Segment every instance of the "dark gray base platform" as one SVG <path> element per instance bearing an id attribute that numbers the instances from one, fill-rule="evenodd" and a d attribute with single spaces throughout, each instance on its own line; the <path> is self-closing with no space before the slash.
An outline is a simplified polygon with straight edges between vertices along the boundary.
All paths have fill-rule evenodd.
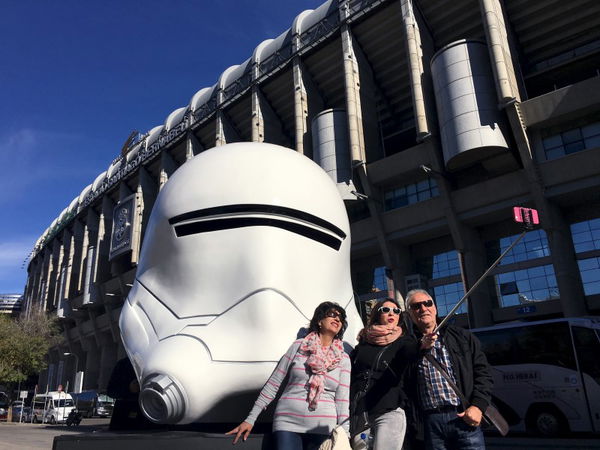
<path id="1" fill-rule="evenodd" d="M 220 434 L 190 431 L 145 431 L 132 433 L 120 432 L 101 432 L 73 435 L 63 435 L 55 437 L 52 449 L 57 450 L 176 450 L 219 450 L 223 449 L 234 450 L 271 450 L 270 434 L 252 434 L 245 442 L 241 441 L 232 447 L 233 437 Z"/>

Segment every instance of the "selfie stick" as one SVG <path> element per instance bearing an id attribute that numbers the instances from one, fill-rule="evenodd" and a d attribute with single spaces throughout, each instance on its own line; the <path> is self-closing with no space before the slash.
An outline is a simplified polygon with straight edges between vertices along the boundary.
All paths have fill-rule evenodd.
<path id="1" fill-rule="evenodd" d="M 473 285 L 468 291 L 451 310 L 437 326 L 432 333 L 436 334 L 443 325 L 447 322 L 466 300 L 469 296 L 501 261 L 516 245 L 525 235 L 529 231 L 533 229 L 535 225 L 539 225 L 539 219 L 537 211 L 534 209 L 518 207 L 513 207 L 513 217 L 516 222 L 523 223 L 525 227 L 525 229 L 517 238 L 499 257 L 486 271 Z"/>

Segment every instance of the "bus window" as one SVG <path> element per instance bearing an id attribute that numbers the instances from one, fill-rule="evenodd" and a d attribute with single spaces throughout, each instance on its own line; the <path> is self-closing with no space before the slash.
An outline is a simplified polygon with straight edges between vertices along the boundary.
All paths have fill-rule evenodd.
<path id="1" fill-rule="evenodd" d="M 593 428 L 596 432 L 600 431 L 600 361 L 598 357 L 600 354 L 600 343 L 597 334 L 598 330 L 577 326 L 572 326 L 573 337 L 584 384 Z"/>
<path id="2" fill-rule="evenodd" d="M 519 329 L 515 337 L 519 356 L 517 357 L 518 363 L 542 364 L 551 365 L 562 367 L 569 369 L 576 370 L 575 357 L 571 343 L 568 323 L 564 323 L 544 324 L 526 327 Z"/>
<path id="3" fill-rule="evenodd" d="M 502 329 L 500 330 L 488 331 L 477 333 L 477 334 L 482 346 L 482 350 L 486 355 L 489 363 L 493 366 L 505 365 L 512 364 L 514 359 L 513 354 L 513 349 L 514 345 L 510 336 L 510 330 Z"/>
<path id="4" fill-rule="evenodd" d="M 544 324 L 519 328 L 509 328 L 479 332 L 477 336 L 482 344 L 482 348 L 492 366 L 523 364 L 543 364 L 563 367 L 576 371 L 575 358 L 572 347 L 568 324 L 564 323 Z"/>
<path id="5" fill-rule="evenodd" d="M 575 326 L 572 327 L 575 345 L 578 355 L 581 372 L 589 376 L 596 381 L 596 383 L 600 384 L 600 361 L 599 357 L 600 353 L 600 345 L 596 332 L 592 329 Z"/>

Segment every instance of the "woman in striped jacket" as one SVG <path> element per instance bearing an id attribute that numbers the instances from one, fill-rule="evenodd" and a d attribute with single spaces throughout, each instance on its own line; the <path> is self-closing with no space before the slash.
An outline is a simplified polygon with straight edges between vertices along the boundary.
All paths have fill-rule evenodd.
<path id="1" fill-rule="evenodd" d="M 348 433 L 349 395 L 350 369 L 350 360 L 343 347 L 343 334 L 347 326 L 345 310 L 337 303 L 325 302 L 318 305 L 309 326 L 309 333 L 305 338 L 296 340 L 281 359 L 276 368 L 264 386 L 246 420 L 226 434 L 235 434 L 234 445 L 241 437 L 245 441 L 258 416 L 274 399 L 288 373 L 288 382 L 283 388 L 283 392 L 276 405 L 273 424 L 273 433 L 276 449 L 283 450 L 300 450 L 317 449 L 328 436 L 336 425 L 342 423 Z"/>

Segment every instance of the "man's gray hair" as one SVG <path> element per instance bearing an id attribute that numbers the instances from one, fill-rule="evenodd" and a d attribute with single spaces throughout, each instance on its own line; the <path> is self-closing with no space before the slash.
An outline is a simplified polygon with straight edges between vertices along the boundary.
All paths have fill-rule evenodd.
<path id="1" fill-rule="evenodd" d="M 405 299 L 405 308 L 408 312 L 409 306 L 409 305 L 413 297 L 418 293 L 428 295 L 431 299 L 431 296 L 426 290 L 422 289 L 413 289 L 408 292 L 407 293 Z"/>

